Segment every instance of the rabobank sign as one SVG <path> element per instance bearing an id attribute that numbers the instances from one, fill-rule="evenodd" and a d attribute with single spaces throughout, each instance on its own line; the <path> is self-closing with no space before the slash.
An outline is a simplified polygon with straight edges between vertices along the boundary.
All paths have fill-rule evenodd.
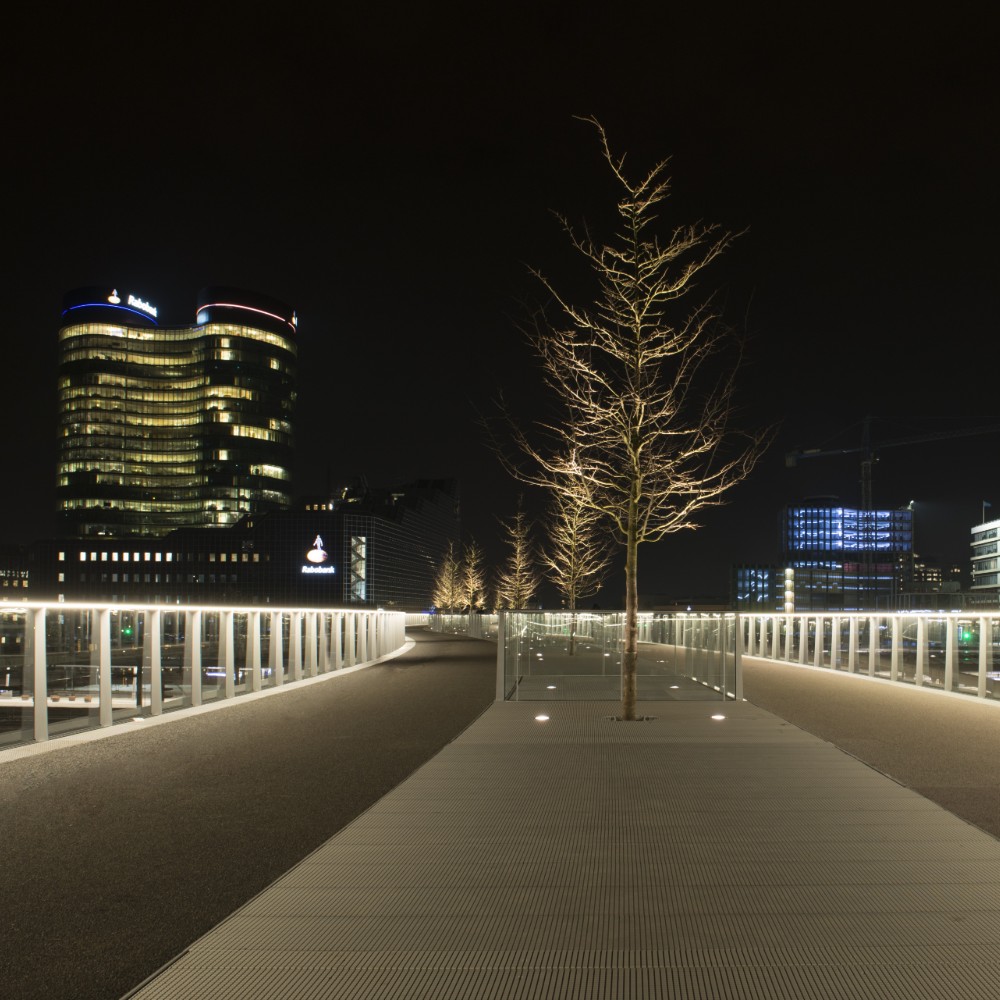
<path id="1" fill-rule="evenodd" d="M 138 310 L 144 312 L 154 318 L 157 318 L 157 308 L 148 302 L 135 295 L 129 294 L 127 300 L 129 306 Z"/>
<path id="2" fill-rule="evenodd" d="M 326 552 L 321 536 L 317 535 L 311 548 L 305 553 L 309 565 L 303 564 L 300 573 L 314 575 L 335 575 L 335 567 L 331 565 L 326 565 L 330 555 Z"/>

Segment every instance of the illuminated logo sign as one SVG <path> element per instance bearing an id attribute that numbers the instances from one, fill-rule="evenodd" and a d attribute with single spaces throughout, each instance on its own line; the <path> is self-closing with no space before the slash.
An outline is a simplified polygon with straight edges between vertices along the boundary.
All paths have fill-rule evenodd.
<path id="1" fill-rule="evenodd" d="M 136 296 L 129 294 L 127 301 L 128 305 L 134 308 L 146 313 L 154 318 L 157 318 L 157 308 L 149 303 Z"/>
<path id="2" fill-rule="evenodd" d="M 323 565 L 329 560 L 329 555 L 325 550 L 321 536 L 317 535 L 311 548 L 306 552 L 306 558 L 309 564 L 301 566 L 301 572 L 305 574 L 322 574 L 327 575 L 335 573 L 335 567 Z"/>
<path id="3" fill-rule="evenodd" d="M 116 289 L 108 296 L 107 301 L 111 304 L 119 304 L 121 300 Z"/>

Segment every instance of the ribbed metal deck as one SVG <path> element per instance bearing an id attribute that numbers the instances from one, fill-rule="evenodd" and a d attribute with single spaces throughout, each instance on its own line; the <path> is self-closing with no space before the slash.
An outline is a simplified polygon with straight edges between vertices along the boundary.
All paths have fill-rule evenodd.
<path id="1" fill-rule="evenodd" d="M 1000 993 L 1000 842 L 844 753 L 747 703 L 642 703 L 650 722 L 616 723 L 613 703 L 498 703 L 438 756 L 134 993 L 139 1000 L 388 998 L 691 998 L 933 998 L 996 1000 Z"/>

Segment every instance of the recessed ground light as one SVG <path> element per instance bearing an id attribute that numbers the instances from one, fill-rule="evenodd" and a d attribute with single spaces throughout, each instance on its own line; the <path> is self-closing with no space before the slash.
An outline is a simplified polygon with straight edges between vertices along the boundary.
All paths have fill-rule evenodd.
<path id="1" fill-rule="evenodd" d="M 547 689 L 550 690 L 554 690 L 556 689 L 556 685 L 552 684 L 554 685 L 547 685 Z"/>
<path id="2" fill-rule="evenodd" d="M 679 685 L 671 685 L 670 688 L 672 690 L 677 690 L 679 689 Z"/>
<path id="3" fill-rule="evenodd" d="M 605 657 L 609 657 L 612 655 L 609 653 L 605 653 L 604 655 Z"/>
<path id="4" fill-rule="evenodd" d="M 715 714 L 710 717 L 716 721 L 720 721 L 725 720 L 726 716 L 722 714 Z"/>
<path id="5" fill-rule="evenodd" d="M 543 714 L 535 716 L 535 720 L 540 722 L 549 721 L 549 716 Z"/>

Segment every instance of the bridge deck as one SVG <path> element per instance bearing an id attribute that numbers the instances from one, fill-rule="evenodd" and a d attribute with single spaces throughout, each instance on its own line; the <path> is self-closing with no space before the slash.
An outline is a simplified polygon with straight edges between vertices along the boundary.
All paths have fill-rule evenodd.
<path id="1" fill-rule="evenodd" d="M 613 702 L 495 704 L 455 741 L 283 877 L 202 938 L 136 993 L 138 1000 L 213 998 L 481 998 L 738 997 L 772 998 L 950 997 L 995 999 L 1000 978 L 1000 842 L 844 752 L 752 704 L 643 703 L 648 722 L 616 723 Z"/>

